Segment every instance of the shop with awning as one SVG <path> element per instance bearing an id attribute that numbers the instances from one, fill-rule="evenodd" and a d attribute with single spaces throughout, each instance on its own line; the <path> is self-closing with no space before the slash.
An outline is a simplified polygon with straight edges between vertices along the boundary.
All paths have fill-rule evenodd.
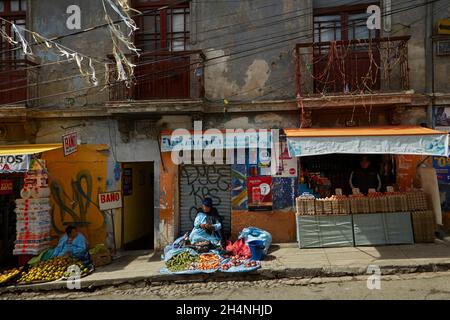
<path id="1" fill-rule="evenodd" d="M 442 224 L 442 217 L 436 173 L 431 164 L 433 157 L 448 157 L 449 133 L 418 126 L 365 127 L 284 129 L 290 155 L 300 159 L 299 182 L 299 196 L 296 200 L 297 209 L 297 236 L 300 247 L 313 247 L 397 244 L 434 241 L 436 226 Z"/>
<path id="2" fill-rule="evenodd" d="M 40 217 L 44 217 L 45 212 L 49 218 L 50 204 L 49 206 L 50 189 L 48 185 L 48 173 L 44 162 L 41 158 L 42 154 L 49 151 L 59 149 L 63 147 L 61 143 L 52 144 L 38 144 L 4 145 L 0 146 L 0 232 L 1 236 L 0 243 L 0 249 L 1 265 L 14 265 L 18 256 L 20 265 L 23 259 L 37 253 L 44 248 L 49 246 L 50 240 L 50 219 L 36 220 Z M 39 208 L 39 211 L 28 212 L 33 208 Z M 39 212 L 39 215 L 33 216 L 34 212 Z M 34 228 L 35 224 L 39 224 L 39 228 Z M 40 204 L 35 206 L 34 202 Z M 28 219 L 36 219 L 32 221 Z"/>

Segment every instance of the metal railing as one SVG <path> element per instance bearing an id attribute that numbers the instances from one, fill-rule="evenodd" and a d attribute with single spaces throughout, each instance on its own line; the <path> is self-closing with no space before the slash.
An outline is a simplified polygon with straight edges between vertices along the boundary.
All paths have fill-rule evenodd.
<path id="1" fill-rule="evenodd" d="M 166 51 L 158 52 L 143 53 L 139 57 L 130 55 L 130 61 L 137 66 L 134 69 L 134 79 L 129 84 L 122 81 L 117 81 L 117 70 L 112 56 L 107 56 L 111 60 L 109 77 L 110 85 L 110 90 L 109 95 L 110 101 L 141 100 L 178 99 L 198 99 L 204 97 L 204 55 L 200 50 L 194 51 L 186 51 L 170 52 Z"/>
<path id="2" fill-rule="evenodd" d="M 318 94 L 349 94 L 355 92 L 362 93 L 402 91 L 409 89 L 408 44 L 409 36 L 398 37 L 352 40 L 297 44 L 295 49 L 296 59 L 296 93 L 304 96 Z"/>
<path id="3" fill-rule="evenodd" d="M 34 98 L 36 98 L 38 93 L 38 68 L 35 67 L 39 65 L 38 64 L 27 59 L 15 59 L 11 60 L 0 60 L 0 104 L 4 105 L 17 103 L 24 104 L 28 106 L 34 106 Z"/>

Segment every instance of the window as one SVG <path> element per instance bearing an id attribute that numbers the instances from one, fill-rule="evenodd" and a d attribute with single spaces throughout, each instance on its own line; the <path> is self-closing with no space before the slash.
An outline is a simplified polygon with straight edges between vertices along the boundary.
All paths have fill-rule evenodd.
<path id="1" fill-rule="evenodd" d="M 26 23 L 26 0 L 2 0 L 0 3 L 0 16 L 4 19 L 9 21 L 20 27 L 25 27 Z M 10 51 L 11 48 L 15 47 L 15 46 L 6 41 L 3 37 L 0 37 L 0 60 L 9 60 L 24 59 L 24 55 L 22 50 L 18 50 Z M 18 36 L 12 27 L 11 24 L 2 20 L 0 23 L 1 28 L 4 33 L 12 38 L 17 41 L 19 38 Z"/>
<path id="2" fill-rule="evenodd" d="M 154 10 L 167 3 L 163 3 L 159 1 L 140 0 L 136 2 L 136 9 L 144 13 L 144 15 L 136 18 L 136 22 L 139 27 L 136 37 L 136 46 L 145 52 L 162 50 L 175 51 L 181 51 L 188 50 L 190 26 L 189 25 L 189 4 L 179 4 L 163 10 Z"/>
<path id="3" fill-rule="evenodd" d="M 367 27 L 366 22 L 370 14 L 366 13 L 366 6 L 363 8 L 349 6 L 347 9 L 341 7 L 337 8 L 332 8 L 316 9 L 314 16 L 314 42 L 323 42 L 345 40 L 368 39 L 377 37 L 379 33 L 375 30 L 369 30 Z"/>

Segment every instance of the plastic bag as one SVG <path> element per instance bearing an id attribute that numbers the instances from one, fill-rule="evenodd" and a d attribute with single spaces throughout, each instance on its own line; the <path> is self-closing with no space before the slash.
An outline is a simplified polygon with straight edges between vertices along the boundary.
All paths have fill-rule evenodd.
<path id="1" fill-rule="evenodd" d="M 246 244 L 245 239 L 242 238 L 233 243 L 229 241 L 227 241 L 226 251 L 234 256 L 238 256 L 246 258 L 250 258 L 251 254 L 249 246 Z"/>
<path id="2" fill-rule="evenodd" d="M 264 230 L 254 227 L 248 227 L 243 229 L 239 235 L 238 239 L 244 239 L 246 243 L 247 243 L 254 240 L 259 240 L 263 241 L 264 245 L 264 254 L 267 255 L 267 254 L 272 242 L 272 237 L 270 233 Z"/>

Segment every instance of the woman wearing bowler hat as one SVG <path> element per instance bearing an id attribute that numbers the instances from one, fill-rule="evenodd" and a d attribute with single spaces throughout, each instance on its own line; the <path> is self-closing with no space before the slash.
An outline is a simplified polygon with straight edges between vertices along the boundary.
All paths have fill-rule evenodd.
<path id="1" fill-rule="evenodd" d="M 196 218 L 194 222 L 194 227 L 189 237 L 191 243 L 194 244 L 207 241 L 216 246 L 221 246 L 223 238 L 222 227 L 222 220 L 218 213 L 217 209 L 213 207 L 212 199 L 208 197 L 205 197 L 202 203 L 202 208 L 198 212 Z"/>

